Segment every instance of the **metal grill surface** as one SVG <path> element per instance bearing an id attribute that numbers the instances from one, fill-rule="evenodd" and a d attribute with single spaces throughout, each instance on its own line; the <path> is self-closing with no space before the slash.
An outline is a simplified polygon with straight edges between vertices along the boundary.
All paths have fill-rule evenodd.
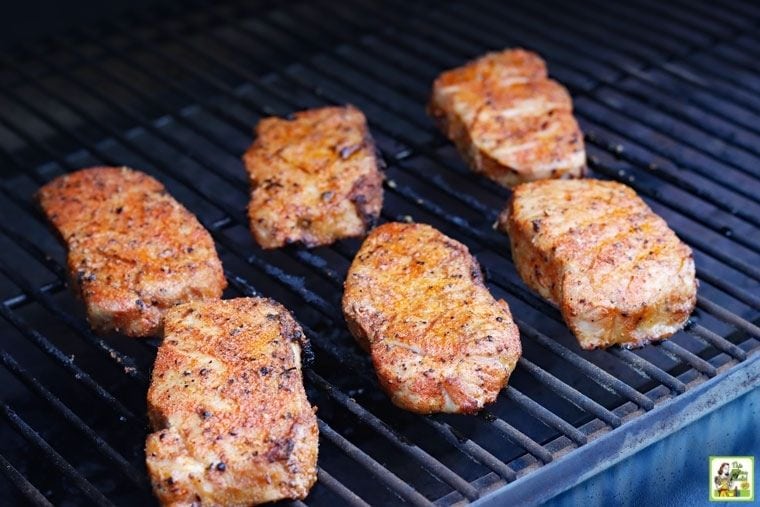
<path id="1" fill-rule="evenodd" d="M 226 297 L 260 294 L 278 299 L 294 312 L 311 340 L 315 357 L 305 374 L 308 396 L 319 408 L 320 443 L 319 482 L 304 503 L 311 505 L 470 503 L 494 490 L 508 496 L 518 484 L 551 491 L 541 473 L 555 464 L 577 462 L 577 471 L 563 487 L 581 479 L 583 449 L 605 455 L 601 442 L 621 442 L 638 426 L 663 434 L 663 412 L 713 384 L 736 395 L 759 382 L 756 375 L 737 382 L 735 373 L 757 368 L 760 339 L 760 75 L 758 69 L 760 8 L 747 0 L 723 10 L 706 1 L 562 2 L 421 2 L 354 0 L 335 6 L 324 2 L 184 3 L 175 8 L 142 12 L 0 54 L 0 363 L 0 498 L 40 505 L 145 505 L 153 502 L 144 468 L 145 394 L 157 342 L 92 335 L 65 281 L 65 254 L 32 205 L 32 192 L 55 176 L 93 164 L 128 165 L 153 174 L 212 231 L 230 283 Z M 262 251 L 253 243 L 244 214 L 249 190 L 240 159 L 258 119 L 314 106 L 349 102 L 364 110 L 388 168 L 383 219 L 426 221 L 467 245 L 483 264 L 492 293 L 508 301 L 521 329 L 524 352 L 507 390 L 478 416 L 416 416 L 393 407 L 379 390 L 370 363 L 345 330 L 339 306 L 343 278 L 359 242 L 347 240 L 329 248 Z M 686 329 L 662 344 L 637 350 L 581 351 L 556 310 L 527 289 L 514 271 L 506 238 L 491 227 L 510 193 L 470 172 L 423 112 L 433 78 L 440 72 L 489 50 L 520 45 L 538 51 L 548 62 L 550 73 L 569 88 L 584 132 L 593 176 L 631 184 L 694 250 L 700 284 L 698 307 Z"/>

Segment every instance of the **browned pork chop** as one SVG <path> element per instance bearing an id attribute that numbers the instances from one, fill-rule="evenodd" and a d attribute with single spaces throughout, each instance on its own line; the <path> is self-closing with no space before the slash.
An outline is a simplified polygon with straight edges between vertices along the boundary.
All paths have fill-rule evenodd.
<path id="1" fill-rule="evenodd" d="M 494 299 L 484 284 L 479 265 L 465 246 L 427 225 L 417 224 L 388 223 L 376 228 L 363 243 L 348 272 L 343 299 L 343 310 L 350 330 L 364 348 L 370 352 L 380 383 L 396 405 L 413 412 L 426 413 L 438 412 L 473 413 L 494 400 L 505 385 L 521 353 L 519 335 L 506 302 Z"/>
<path id="2" fill-rule="evenodd" d="M 339 239 L 364 235 L 378 217 L 382 207 L 382 175 L 375 147 L 362 112 L 352 106 L 340 107 L 328 107 L 298 112 L 291 119 L 265 118 L 257 125 L 255 141 L 243 158 L 250 177 L 252 196 L 249 208 L 250 225 L 256 241 L 264 248 L 276 248 L 292 243 L 301 243 L 310 247 L 330 244 Z"/>
<path id="3" fill-rule="evenodd" d="M 146 460 L 155 493 L 163 505 L 228 505 L 243 506 L 285 499 L 305 498 L 316 479 L 318 432 L 316 416 L 306 397 L 302 380 L 300 354 L 305 338 L 301 329 L 285 308 L 271 300 L 260 298 L 242 298 L 230 300 L 191 303 L 176 307 L 167 313 L 165 338 L 159 349 L 148 394 L 149 417 L 154 432 L 147 437 Z"/>
<path id="4" fill-rule="evenodd" d="M 517 187 L 507 208 L 500 217 L 500 228 L 509 234 L 514 262 L 523 280 L 545 298 L 559 306 L 564 318 L 584 349 L 591 349 L 615 344 L 638 346 L 668 337 L 682 327 L 695 306 L 697 286 L 692 252 L 646 204 L 629 187 L 615 182 L 587 179 L 574 181 L 550 180 L 523 184 Z"/>
<path id="5" fill-rule="evenodd" d="M 96 332 L 116 331 L 136 337 L 160 335 L 164 316 L 167 309 L 184 302 L 219 298 L 226 285 L 221 263 L 217 255 L 212 238 L 193 215 L 167 193 L 161 183 L 144 173 L 123 167 L 94 167 L 58 177 L 40 189 L 37 195 L 40 206 L 65 243 L 68 251 L 68 265 L 73 286 L 85 303 L 89 322 Z"/>
<path id="6" fill-rule="evenodd" d="M 452 140 L 473 170 L 481 173 L 504 186 L 511 187 L 521 182 L 547 178 L 565 178 L 583 176 L 586 160 L 582 134 L 572 114 L 572 101 L 564 87 L 547 77 L 545 62 L 534 53 L 520 49 L 510 49 L 505 51 L 490 53 L 461 67 L 444 72 L 434 83 L 432 96 L 428 109 L 446 136 Z"/>

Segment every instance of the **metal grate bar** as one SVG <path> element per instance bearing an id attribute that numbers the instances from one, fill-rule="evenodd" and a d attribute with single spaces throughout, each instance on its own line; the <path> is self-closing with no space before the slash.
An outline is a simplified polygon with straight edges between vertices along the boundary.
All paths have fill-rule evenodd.
<path id="1" fill-rule="evenodd" d="M 148 162 L 158 170 L 167 173 L 164 167 L 165 163 L 148 153 L 112 126 L 96 118 L 86 110 L 72 103 L 69 99 L 53 91 L 46 85 L 33 79 L 30 75 L 15 64 L 10 63 L 11 66 L 28 79 L 28 84 L 59 101 L 84 119 L 102 130 Z M 74 130 L 67 129 L 58 120 L 6 87 L 0 86 L 0 90 L 31 111 L 58 130 L 74 140 L 105 162 L 117 165 L 110 157 L 104 153 L 92 143 L 85 139 Z M 197 185 L 193 185 L 191 180 L 182 173 L 173 172 L 169 175 L 184 185 L 198 195 L 215 204 L 223 212 L 241 222 L 245 222 L 245 218 L 238 210 L 219 200 L 215 200 L 211 194 Z M 199 164 L 210 169 L 213 165 L 204 163 L 194 159 Z M 151 130 L 151 125 L 140 125 L 146 129 Z M 102 99 L 107 106 L 114 104 L 104 101 L 107 99 Z M 193 158 L 192 153 L 185 153 L 188 157 Z M 164 138 L 163 133 L 158 137 Z"/>
<path id="2" fill-rule="evenodd" d="M 743 319 L 706 298 L 699 295 L 697 297 L 697 306 L 705 310 L 711 314 L 732 325 L 738 329 L 742 330 L 759 339 L 760 339 L 760 327 Z"/>
<path id="3" fill-rule="evenodd" d="M 34 301 L 25 293 L 21 293 L 14 296 L 9 297 L 2 301 L 0 301 L 0 304 L 12 310 L 15 310 Z M 39 291 L 45 294 L 52 293 L 56 293 L 63 289 L 66 285 L 57 280 L 40 286 Z"/>
<path id="4" fill-rule="evenodd" d="M 321 419 L 318 420 L 320 434 L 326 438 L 354 460 L 361 464 L 393 491 L 405 500 L 415 505 L 429 507 L 434 505 L 412 487 L 397 477 L 368 455 L 347 440 L 341 435 L 334 430 Z"/>
<path id="5" fill-rule="evenodd" d="M 317 472 L 318 482 L 332 491 L 348 504 L 355 507 L 369 507 L 371 506 L 336 479 L 321 467 L 319 467 Z"/>
<path id="6" fill-rule="evenodd" d="M 12 427 L 41 453 L 44 455 L 47 462 L 52 464 L 57 470 L 68 478 L 78 488 L 90 498 L 94 505 L 103 506 L 110 506 L 114 505 L 98 490 L 57 452 L 33 429 L 12 409 L 5 402 L 0 402 L 0 413 L 8 422 Z"/>
<path id="7" fill-rule="evenodd" d="M 353 414 L 362 422 L 384 437 L 404 453 L 417 460 L 431 473 L 443 480 L 470 500 L 478 499 L 479 493 L 474 487 L 435 458 L 413 443 L 406 441 L 385 423 L 331 384 L 311 369 L 305 371 L 307 378 L 314 384 L 318 386 L 331 398 Z"/>
<path id="8" fill-rule="evenodd" d="M 736 290 L 736 286 L 729 283 L 724 280 L 713 275 L 703 269 L 697 268 L 698 276 L 704 281 L 717 288 L 723 292 L 755 309 L 760 310 L 760 297 L 752 293 L 746 292 L 742 290 Z"/>
<path id="9" fill-rule="evenodd" d="M 72 74 L 67 72 L 58 64 L 42 55 L 36 55 L 36 58 L 52 68 L 59 71 L 58 75 L 62 75 L 70 82 L 75 84 L 125 117 L 129 118 L 178 152 L 186 156 L 203 167 L 210 170 L 216 167 L 215 162 L 207 158 L 185 144 L 166 134 L 161 130 L 153 125 L 149 119 L 143 116 L 139 116 L 127 108 L 112 100 L 98 90 Z M 208 136 L 180 115 L 174 115 L 172 118 L 202 136 L 212 144 L 225 151 L 230 151 L 229 147 L 223 146 L 213 138 Z M 244 182 L 243 178 L 236 177 L 215 169 L 213 173 L 232 185 L 238 185 Z M 149 104 L 156 104 L 150 97 L 143 93 L 137 92 L 136 95 Z M 58 97 L 64 104 L 71 105 L 72 103 L 63 99 L 59 94 Z M 118 84 L 126 86 L 127 80 L 118 80 Z M 96 122 L 108 131 L 112 129 L 105 127 L 103 122 Z M 130 91 L 134 93 L 137 89 L 130 87 Z M 46 87 L 45 91 L 50 95 L 50 89 Z M 72 109 L 79 111 L 79 108 L 74 105 Z M 103 74 L 110 74 L 105 70 Z"/>
<path id="10" fill-rule="evenodd" d="M 607 350 L 612 354 L 632 365 L 643 373 L 666 386 L 676 393 L 680 394 L 686 392 L 686 385 L 676 378 L 642 358 L 635 354 L 629 350 L 621 348 L 612 348 Z"/>
<path id="11" fill-rule="evenodd" d="M 667 52 L 668 50 L 662 46 L 662 42 L 671 40 L 674 36 L 674 29 L 683 25 L 683 21 L 679 21 L 676 25 L 670 25 L 665 29 L 661 31 L 661 35 L 653 34 L 645 41 L 640 38 L 641 33 L 652 32 L 652 19 L 645 21 L 636 21 L 639 11 L 635 9 L 625 11 L 625 21 L 623 22 L 620 13 L 611 13 L 607 16 L 602 12 L 606 10 L 604 3 L 595 2 L 599 9 L 587 9 L 581 12 L 577 10 L 567 12 L 564 5 L 556 4 L 554 11 L 561 13 L 565 9 L 566 16 L 562 19 L 567 19 L 567 15 L 576 17 L 575 23 L 566 23 L 567 29 L 580 33 L 582 40 L 589 39 L 599 42 L 604 41 L 609 45 L 615 46 L 626 37 L 618 37 L 611 39 L 599 39 L 595 31 L 581 30 L 586 23 L 590 23 L 594 26 L 605 27 L 608 32 L 618 34 L 628 34 L 628 36 L 637 38 L 637 43 L 650 45 L 658 51 Z M 712 69 L 705 69 L 714 79 L 726 80 L 727 76 L 716 72 Z M 691 45 L 692 50 L 712 47 L 713 42 L 709 40 L 699 45 Z M 722 39 L 736 37 L 740 31 L 734 29 L 731 34 L 724 35 Z M 662 64 L 661 68 L 665 69 L 667 64 Z M 638 24 L 632 32 L 630 29 Z M 686 33 L 694 34 L 694 30 Z M 558 18 L 554 21 L 562 22 Z M 655 40 L 661 44 L 656 45 Z M 677 55 L 683 57 L 688 55 Z M 750 28 L 745 26 L 745 30 Z M 695 52 L 691 51 L 687 54 Z"/>
<path id="12" fill-rule="evenodd" d="M 583 372 L 601 386 L 607 389 L 621 394 L 645 410 L 651 410 L 654 406 L 654 402 L 649 398 L 622 381 L 606 372 L 567 348 L 531 327 L 520 319 L 514 319 L 521 331 L 521 336 L 526 336 L 536 341 Z"/>
<path id="13" fill-rule="evenodd" d="M 700 325 L 696 324 L 691 327 L 690 332 L 702 338 L 716 348 L 730 355 L 740 361 L 745 360 L 747 356 L 746 352 L 739 347 L 726 340 L 716 333 Z"/>
<path id="14" fill-rule="evenodd" d="M 589 413 L 594 415 L 611 426 L 616 427 L 620 426 L 621 420 L 619 417 L 588 397 L 560 380 L 523 356 L 519 359 L 518 364 L 531 374 L 531 375 L 564 398 Z"/>
<path id="15" fill-rule="evenodd" d="M 449 443 L 457 448 L 473 460 L 486 466 L 502 478 L 505 482 L 510 482 L 516 479 L 516 473 L 507 465 L 492 454 L 470 439 L 461 434 L 450 425 L 439 421 L 432 417 L 422 417 L 421 419 Z"/>
<path id="16" fill-rule="evenodd" d="M 111 346 L 104 340 L 95 335 L 81 322 L 55 304 L 51 298 L 35 287 L 24 277 L 13 271 L 0 268 L 4 275 L 23 291 L 26 296 L 39 303 L 46 309 L 56 316 L 87 342 L 96 347 L 108 358 L 117 364 L 124 373 L 137 379 L 145 384 L 148 380 L 137 371 L 135 364 L 132 358 L 123 354 Z M 36 259 L 46 265 L 52 263 L 49 258 L 37 250 L 35 246 L 19 235 L 6 228 L 4 224 L 0 223 L 0 232 L 13 240 Z M 58 270 L 53 270 L 60 277 Z M 61 282 L 64 282 L 65 278 L 61 278 Z"/>
<path id="17" fill-rule="evenodd" d="M 41 398 L 45 400 L 61 417 L 80 432 L 86 436 L 95 449 L 111 462 L 131 481 L 140 488 L 147 490 L 148 485 L 143 473 L 138 471 L 104 440 L 99 436 L 80 418 L 58 398 L 43 386 L 37 379 L 33 377 L 23 368 L 6 352 L 0 350 L 0 360 L 6 368 Z"/>
<path id="18" fill-rule="evenodd" d="M 440 433 L 448 441 L 467 453 L 473 459 L 482 463 L 507 480 L 511 476 L 509 467 L 472 441 L 461 436 L 457 430 L 450 425 L 437 420 L 437 416 L 431 416 L 423 419 Z M 513 442 L 543 461 L 548 462 L 552 460 L 552 455 L 539 444 L 492 414 L 485 408 L 478 413 L 484 420 L 494 424 L 497 429 Z M 334 359 L 340 363 L 346 365 L 367 381 L 372 388 L 379 388 L 374 378 L 370 375 L 355 360 L 355 364 L 347 364 L 348 357 L 344 354 L 337 353 L 334 349 L 324 347 L 316 342 L 312 342 L 319 348 L 327 353 Z M 313 336 L 320 336 L 310 329 L 308 333 Z"/>
<path id="19" fill-rule="evenodd" d="M 113 395 L 100 385 L 88 374 L 76 365 L 73 358 L 67 356 L 40 333 L 34 329 L 27 323 L 4 306 L 0 306 L 0 316 L 10 323 L 49 357 L 73 375 L 76 379 L 93 392 L 105 403 L 118 413 L 124 421 L 128 419 L 137 420 L 136 416 L 116 399 Z M 0 272 L 6 273 L 5 268 L 0 263 Z"/>
<path id="20" fill-rule="evenodd" d="M 0 455 L 0 470 L 8 479 L 24 496 L 32 505 L 46 507 L 53 507 L 49 500 L 14 467 L 1 453 Z"/>
<path id="21" fill-rule="evenodd" d="M 495 416 L 488 411 L 481 411 L 478 415 L 484 420 L 492 425 L 511 441 L 516 443 L 525 449 L 531 454 L 536 457 L 544 463 L 550 463 L 553 459 L 552 454 L 539 444 L 516 428 L 502 419 Z"/>
<path id="22" fill-rule="evenodd" d="M 580 431 L 552 412 L 542 406 L 512 386 L 508 386 L 505 391 L 507 398 L 514 402 L 523 409 L 541 421 L 547 423 L 569 438 L 578 445 L 584 445 L 587 441 L 587 437 Z"/>
<path id="23" fill-rule="evenodd" d="M 664 340 L 657 343 L 656 346 L 670 353 L 689 364 L 694 368 L 699 371 L 710 377 L 714 377 L 717 373 L 716 368 L 706 361 L 689 351 L 685 349 L 672 340 Z"/>

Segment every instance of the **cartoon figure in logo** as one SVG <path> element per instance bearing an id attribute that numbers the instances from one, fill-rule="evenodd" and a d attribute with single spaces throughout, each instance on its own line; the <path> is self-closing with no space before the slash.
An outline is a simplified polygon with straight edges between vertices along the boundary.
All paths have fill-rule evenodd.
<path id="1" fill-rule="evenodd" d="M 714 479 L 714 481 L 718 491 L 718 497 L 726 497 L 733 496 L 731 490 L 732 482 L 729 470 L 729 463 L 725 462 L 721 464 L 721 465 Z"/>

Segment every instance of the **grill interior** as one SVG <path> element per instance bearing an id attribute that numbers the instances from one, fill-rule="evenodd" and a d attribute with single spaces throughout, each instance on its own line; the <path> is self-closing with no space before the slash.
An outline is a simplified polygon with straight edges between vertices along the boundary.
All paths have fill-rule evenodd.
<path id="1" fill-rule="evenodd" d="M 615 5 L 599 0 L 569 3 L 552 0 L 539 7 L 533 2 L 420 2 L 353 0 L 336 7 L 326 2 L 189 3 L 138 13 L 16 49 L 0 56 L 0 211 L 0 360 L 0 470 L 0 498 L 42 505 L 147 505 L 153 502 L 144 468 L 145 394 L 157 342 L 93 336 L 65 283 L 65 254 L 34 208 L 32 194 L 42 184 L 61 173 L 96 164 L 127 165 L 152 173 L 213 232 L 230 284 L 226 297 L 258 294 L 273 297 L 293 311 L 311 340 L 315 359 L 305 372 L 308 396 L 319 408 L 320 440 L 319 481 L 304 504 L 464 504 L 538 469 L 734 367 L 760 351 L 760 92 L 758 68 L 760 8 L 747 0 L 722 10 L 709 2 L 640 0 Z M 477 416 L 415 416 L 393 407 L 379 390 L 369 361 L 345 329 L 339 306 L 343 276 L 360 242 L 346 241 L 329 248 L 262 251 L 252 241 L 244 214 L 249 191 L 240 157 L 251 141 L 253 125 L 262 117 L 320 105 L 348 102 L 362 108 L 388 167 L 383 219 L 427 222 L 468 245 L 484 267 L 492 292 L 508 301 L 520 327 L 525 355 L 499 400 Z M 586 140 L 592 176 L 621 181 L 635 188 L 694 250 L 700 284 L 698 307 L 687 328 L 669 341 L 637 350 L 581 351 L 556 310 L 525 288 L 511 263 L 507 238 L 491 228 L 509 192 L 471 173 L 426 116 L 424 108 L 434 76 L 488 50 L 520 45 L 538 51 L 548 62 L 550 74 L 569 88 Z"/>

